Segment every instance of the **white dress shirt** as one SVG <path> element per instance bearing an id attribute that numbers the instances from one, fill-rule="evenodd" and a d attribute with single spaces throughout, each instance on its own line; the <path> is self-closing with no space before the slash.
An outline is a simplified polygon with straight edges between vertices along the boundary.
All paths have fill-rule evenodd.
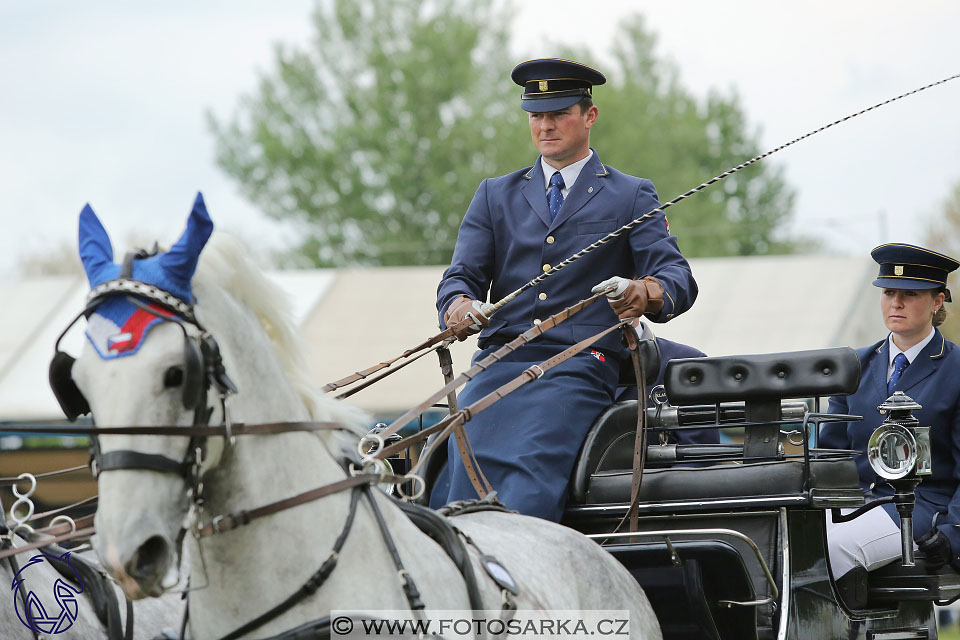
<path id="1" fill-rule="evenodd" d="M 935 334 L 935 329 L 931 328 L 929 335 L 918 343 L 904 351 L 895 345 L 892 332 L 888 337 L 889 349 L 889 355 L 887 377 L 888 383 L 894 369 L 894 359 L 898 354 L 903 353 L 907 357 L 908 363 L 912 364 L 914 360 L 922 350 L 933 338 Z"/>
<path id="2" fill-rule="evenodd" d="M 561 190 L 561 194 L 565 199 L 569 191 L 575 183 L 581 171 L 585 165 L 593 155 L 593 150 L 591 149 L 586 157 L 559 170 L 564 182 L 564 186 Z M 551 187 L 550 180 L 553 174 L 558 170 L 547 163 L 545 159 L 541 156 L 540 160 L 544 175 L 545 187 L 545 193 L 548 194 Z"/>

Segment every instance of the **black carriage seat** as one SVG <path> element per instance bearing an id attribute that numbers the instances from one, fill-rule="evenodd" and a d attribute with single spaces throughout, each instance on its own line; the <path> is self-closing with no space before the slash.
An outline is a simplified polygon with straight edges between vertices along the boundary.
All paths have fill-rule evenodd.
<path id="1" fill-rule="evenodd" d="M 812 501 L 823 497 L 823 506 L 855 506 L 862 503 L 855 463 L 851 458 L 810 459 L 808 475 L 801 460 L 777 460 L 781 399 L 853 393 L 859 384 L 860 364 L 855 351 L 847 347 L 777 354 L 677 359 L 668 362 L 665 377 L 667 396 L 673 405 L 712 405 L 734 401 L 743 401 L 743 418 L 748 422 L 775 421 L 771 424 L 745 429 L 744 458 L 766 458 L 770 461 L 688 468 L 645 469 L 639 500 L 660 502 L 698 499 L 808 495 Z M 571 505 L 626 503 L 630 499 L 637 402 L 623 402 L 609 408 L 594 423 L 579 454 L 571 479 L 569 501 Z"/>
<path id="2" fill-rule="evenodd" d="M 863 502 L 855 463 L 852 458 L 810 459 L 809 477 L 805 483 L 803 460 L 777 460 L 734 465 L 722 464 L 708 466 L 649 469 L 644 470 L 639 500 L 660 502 L 689 500 L 803 495 L 808 490 L 812 501 L 843 500 L 843 506 L 856 506 Z M 625 504 L 630 498 L 632 475 L 632 461 L 638 405 L 636 401 L 625 401 L 612 406 L 599 417 L 589 432 L 574 467 L 570 485 L 569 505 Z M 651 444 L 647 451 L 655 451 L 659 445 Z"/>

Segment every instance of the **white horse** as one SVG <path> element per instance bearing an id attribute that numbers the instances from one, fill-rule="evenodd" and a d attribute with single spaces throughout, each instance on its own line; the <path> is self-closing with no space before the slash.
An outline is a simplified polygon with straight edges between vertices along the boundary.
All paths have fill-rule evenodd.
<path id="1" fill-rule="evenodd" d="M 359 411 L 330 397 L 314 393 L 306 378 L 302 354 L 282 296 L 253 265 L 237 242 L 219 235 L 204 253 L 192 282 L 197 320 L 218 340 L 226 369 L 240 391 L 228 403 L 232 419 L 246 423 L 317 420 L 341 422 L 360 436 L 369 420 Z M 345 491 L 256 520 L 228 532 L 198 539 L 187 534 L 190 582 L 188 638 L 220 638 L 276 605 L 297 590 L 326 561 L 348 516 L 351 494 Z M 551 611 L 628 610 L 631 638 L 660 639 L 659 626 L 645 594 L 623 566 L 592 541 L 568 528 L 522 515 L 488 512 L 457 516 L 453 521 L 484 553 L 494 555 L 518 584 L 517 608 Z M 95 546 L 104 565 L 132 598 L 161 595 L 176 579 L 180 527 L 188 516 L 187 486 L 179 476 L 142 470 L 117 470 L 100 474 Z M 215 515 L 247 510 L 345 478 L 343 450 L 356 450 L 357 436 L 291 432 L 274 435 L 238 437 L 233 445 L 212 437 L 202 468 L 205 491 L 203 522 Z M 168 373 L 184 366 L 184 334 L 176 323 L 164 322 L 153 328 L 135 356 L 103 360 L 88 343 L 73 368 L 72 377 L 88 401 L 97 426 L 191 424 L 193 416 L 182 404 L 182 376 Z M 269 637 L 327 615 L 333 610 L 409 610 L 402 584 L 370 505 L 362 499 L 335 569 L 316 593 L 244 637 Z M 428 610 L 470 610 L 468 594 L 461 574 L 438 544 L 419 530 L 384 492 L 373 491 L 407 572 L 414 579 Z M 111 435 L 101 437 L 102 451 L 131 450 L 183 460 L 189 439 L 151 435 Z M 485 609 L 500 609 L 502 590 L 477 566 L 476 573 Z M 190 245 L 191 227 L 198 214 L 196 205 L 179 247 Z M 211 425 L 222 421 L 218 403 L 212 401 Z M 108 239 L 99 265 L 113 258 Z M 84 256 L 88 273 L 99 266 Z M 202 248 L 205 237 L 191 244 Z"/>
<path id="2" fill-rule="evenodd" d="M 107 627 L 98 616 L 94 603 L 94 592 L 99 591 L 97 599 L 111 607 L 106 590 L 110 589 L 113 593 L 119 633 L 124 634 L 127 621 L 127 610 L 123 594 L 117 584 L 106 578 L 91 577 L 87 571 L 82 577 L 76 569 L 82 559 L 96 571 L 100 567 L 93 552 L 72 553 L 69 562 L 76 573 L 63 575 L 44 556 L 49 555 L 62 556 L 62 550 L 34 549 L 17 555 L 13 564 L 7 559 L 0 559 L 0 583 L 7 586 L 4 604 L 0 608 L 0 635 L 4 640 L 31 639 L 36 637 L 23 620 L 36 624 L 36 618 L 28 617 L 28 605 L 32 617 L 39 612 L 34 603 L 39 603 L 46 615 L 54 618 L 64 613 L 58 605 L 55 590 L 58 584 L 66 583 L 68 592 L 76 603 L 76 609 L 70 608 L 69 619 L 59 622 L 64 638 L 108 638 Z M 184 608 L 184 602 L 173 593 L 157 599 L 141 600 L 133 604 L 133 640 L 153 640 L 165 629 L 175 630 Z M 28 541 L 13 533 L 12 540 L 14 547 L 24 547 Z M 50 628 L 38 626 L 43 631 L 50 632 Z M 44 633 L 41 637 L 54 637 Z"/>

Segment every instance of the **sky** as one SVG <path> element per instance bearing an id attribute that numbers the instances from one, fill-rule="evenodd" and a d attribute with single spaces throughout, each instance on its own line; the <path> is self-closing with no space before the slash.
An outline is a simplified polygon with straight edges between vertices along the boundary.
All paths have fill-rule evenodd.
<path id="1" fill-rule="evenodd" d="M 259 74 L 271 71 L 274 43 L 307 46 L 311 37 L 311 0 L 130 3 L 113 0 L 89 3 L 52 0 L 43 3 L 0 1 L 0 205 L 6 229 L 0 236 L 0 278 L 14 278 L 23 259 L 74 244 L 77 214 L 90 201 L 121 251 L 134 239 L 155 238 L 168 245 L 179 235 L 196 191 L 202 190 L 216 226 L 241 235 L 254 251 L 264 253 L 293 243 L 296 230 L 268 219 L 240 196 L 237 185 L 216 166 L 206 113 L 227 117 L 256 85 Z M 659 37 L 657 53 L 676 64 L 682 84 L 698 96 L 712 89 L 737 92 L 751 128 L 758 131 L 764 151 L 866 107 L 960 72 L 960 4 L 951 0 L 778 2 L 746 0 L 728 2 L 531 0 L 516 3 L 512 49 L 518 59 L 555 55 L 557 42 L 589 47 L 603 62 L 621 20 L 639 11 Z M 863 256 L 878 243 L 894 240 L 918 243 L 960 176 L 960 78 L 829 129 L 765 160 L 782 167 L 797 196 L 792 230 L 820 239 L 828 252 Z M 669 215 L 684 215 L 681 203 Z M 595 94 L 602 115 L 602 92 Z M 518 158 L 518 169 L 532 159 Z M 477 183 L 462 186 L 472 193 Z"/>

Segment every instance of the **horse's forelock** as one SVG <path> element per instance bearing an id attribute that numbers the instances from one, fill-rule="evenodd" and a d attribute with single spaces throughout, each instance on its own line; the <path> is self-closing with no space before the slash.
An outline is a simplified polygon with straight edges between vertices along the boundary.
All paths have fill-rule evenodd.
<path id="1" fill-rule="evenodd" d="M 262 270 L 249 257 L 250 253 L 239 239 L 227 233 L 215 232 L 202 254 L 194 280 L 202 286 L 217 286 L 249 308 L 258 319 L 271 341 L 292 384 L 314 420 L 340 422 L 362 436 L 370 419 L 363 411 L 320 392 L 309 378 L 299 335 L 293 323 L 291 303 L 286 294 L 265 276 Z"/>

